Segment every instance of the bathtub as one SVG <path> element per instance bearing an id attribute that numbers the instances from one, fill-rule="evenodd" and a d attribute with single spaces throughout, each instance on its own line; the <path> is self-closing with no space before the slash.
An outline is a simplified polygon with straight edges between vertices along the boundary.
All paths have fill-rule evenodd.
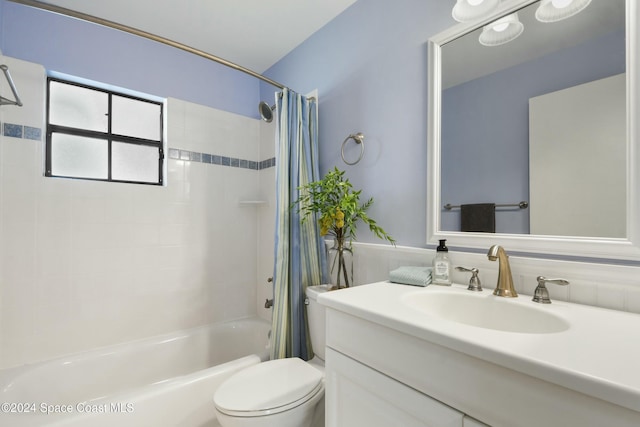
<path id="1" fill-rule="evenodd" d="M 0 426 L 23 427 L 43 426 L 54 427 L 104 426 L 135 427 L 153 426 L 208 427 L 218 426 L 213 407 L 213 395 L 220 383 L 239 370 L 268 359 L 268 339 L 269 323 L 256 317 L 191 329 L 102 348 L 0 372 Z"/>

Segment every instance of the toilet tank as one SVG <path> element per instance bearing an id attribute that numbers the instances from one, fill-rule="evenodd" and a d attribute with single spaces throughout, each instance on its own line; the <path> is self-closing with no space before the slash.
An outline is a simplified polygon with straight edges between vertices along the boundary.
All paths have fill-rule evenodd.
<path id="1" fill-rule="evenodd" d="M 307 315 L 309 326 L 309 332 L 313 350 L 316 356 L 324 361 L 325 359 L 325 338 L 326 328 L 325 321 L 326 317 L 325 312 L 325 307 L 317 302 L 318 295 L 327 291 L 329 285 L 320 285 L 307 287 L 306 294 L 308 302 L 307 309 Z"/>

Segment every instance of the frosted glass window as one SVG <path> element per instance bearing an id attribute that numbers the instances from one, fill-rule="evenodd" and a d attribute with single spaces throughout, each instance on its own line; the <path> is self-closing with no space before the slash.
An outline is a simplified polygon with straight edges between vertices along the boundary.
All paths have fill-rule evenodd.
<path id="1" fill-rule="evenodd" d="M 115 142 L 112 143 L 112 180 L 144 182 L 157 182 L 159 177 L 159 151 L 158 147 L 154 147 Z"/>
<path id="2" fill-rule="evenodd" d="M 49 123 L 56 125 L 102 132 L 108 132 L 108 93 L 55 81 L 50 81 L 50 94 Z"/>
<path id="3" fill-rule="evenodd" d="M 45 175 L 159 185 L 163 185 L 163 103 L 82 84 L 73 83 L 54 78 L 48 78 L 47 128 L 45 170 Z"/>
<path id="4" fill-rule="evenodd" d="M 108 144 L 106 140 L 57 133 L 53 133 L 51 137 L 51 173 L 56 176 L 77 177 L 97 179 L 108 179 Z"/>
<path id="5" fill-rule="evenodd" d="M 112 99 L 112 133 L 146 139 L 155 140 L 160 140 L 161 124 L 161 106 L 156 103 L 152 103 L 114 95 Z"/>

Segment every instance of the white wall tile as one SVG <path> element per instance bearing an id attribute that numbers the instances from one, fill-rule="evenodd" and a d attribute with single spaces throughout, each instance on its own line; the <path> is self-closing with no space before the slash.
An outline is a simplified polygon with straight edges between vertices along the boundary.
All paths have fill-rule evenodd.
<path id="1" fill-rule="evenodd" d="M 5 278 L 2 283 L 2 290 L 0 294 L 0 343 L 2 350 L 0 354 L 0 363 L 4 366 L 12 366 L 20 364 L 31 357 L 29 344 L 34 340 L 35 311 L 34 309 L 37 295 L 35 287 L 35 281 L 24 277 L 17 277 Z"/>
<path id="2" fill-rule="evenodd" d="M 132 245 L 137 247 L 142 246 L 146 247 L 150 246 L 154 247 L 160 245 L 161 237 L 163 230 L 161 225 L 150 223 L 138 223 L 131 226 L 132 232 L 131 238 L 132 240 Z"/>
<path id="3" fill-rule="evenodd" d="M 105 199 L 99 198 L 77 197 L 72 200 L 71 208 L 74 222 L 77 223 L 100 224 L 107 222 L 105 212 L 107 203 Z"/>
<path id="4" fill-rule="evenodd" d="M 260 159 L 262 160 L 270 158 L 275 157 L 275 149 L 276 145 L 275 140 L 275 132 L 277 124 L 276 124 L 275 120 L 270 123 L 260 121 Z"/>
<path id="5" fill-rule="evenodd" d="M 636 313 L 640 313 L 640 287 L 628 287 L 625 289 L 626 293 L 625 297 L 626 305 L 626 310 L 630 312 Z"/>
<path id="6" fill-rule="evenodd" d="M 68 220 L 67 222 L 39 222 L 36 227 L 36 239 L 35 243 L 36 257 L 36 270 L 41 277 L 56 276 L 70 276 L 72 263 L 72 253 L 71 224 Z"/>
<path id="7" fill-rule="evenodd" d="M 36 236 L 34 224 L 29 222 L 19 223 L 21 222 L 13 223 L 5 222 L 2 226 L 2 247 L 0 252 L 2 267 L 3 280 L 0 284 L 3 289 L 14 287 L 13 283 L 26 280 L 32 282 L 36 276 L 35 272 L 36 258 Z"/>
<path id="8" fill-rule="evenodd" d="M 576 283 L 570 283 L 569 288 L 570 301 L 575 303 L 596 306 L 598 303 L 598 289 L 596 284 L 587 282 L 580 282 Z"/>
<path id="9" fill-rule="evenodd" d="M 185 161 L 178 160 L 174 159 L 168 159 L 167 164 L 167 173 L 166 182 L 167 186 L 177 182 L 181 182 L 184 181 L 185 167 Z"/>
<path id="10" fill-rule="evenodd" d="M 256 314 L 259 209 L 242 207 L 238 203 L 240 199 L 261 197 L 261 171 L 170 159 L 167 163 L 167 182 L 165 186 L 150 186 L 42 177 L 42 142 L 0 137 L 0 192 L 2 199 L 0 222 L 0 368 L 36 361 L 62 354 L 208 323 Z M 167 104 L 167 142 L 170 147 L 257 161 L 261 160 L 260 121 L 170 99 Z M 41 66 L 20 64 L 26 70 L 27 82 L 14 73 L 17 85 L 37 107 L 11 111 L 10 118 L 0 109 L 0 120 L 44 128 L 44 73 Z"/>
<path id="11" fill-rule="evenodd" d="M 626 294 L 624 288 L 620 286 L 616 286 L 609 283 L 598 285 L 597 290 L 597 306 L 617 310 L 625 310 L 625 300 Z"/>
<path id="12" fill-rule="evenodd" d="M 547 285 L 552 300 L 563 301 L 631 312 L 640 314 L 640 285 L 637 280 L 640 268 L 636 267 L 537 259 L 510 256 L 510 263 L 516 289 L 522 298 L 530 298 L 537 284 L 536 277 L 542 275 L 549 277 L 561 277 L 571 281 L 569 286 Z M 385 244 L 366 244 L 356 243 L 354 250 L 354 281 L 357 285 L 388 280 L 389 271 L 400 265 L 419 265 L 415 262 L 425 262 L 427 266 L 433 257 L 434 251 L 420 248 L 392 247 Z M 484 289 L 490 291 L 496 287 L 498 263 L 488 261 L 485 254 L 449 252 L 454 264 L 480 268 L 480 277 Z M 468 284 L 468 275 L 454 271 L 453 278 L 456 283 Z"/>
<path id="13" fill-rule="evenodd" d="M 44 194 L 41 191 L 36 201 L 37 205 L 37 221 L 42 224 L 57 224 L 66 223 L 70 224 L 72 216 L 71 199 L 70 194 L 64 195 L 56 195 Z"/>
<path id="14" fill-rule="evenodd" d="M 273 283 L 267 280 L 273 277 L 274 269 L 274 246 L 275 242 L 274 229 L 276 212 L 275 185 L 276 168 L 273 167 L 259 171 L 259 193 L 256 200 L 265 201 L 263 205 L 248 206 L 244 208 L 256 210 L 258 223 L 257 269 L 256 288 L 256 309 L 259 316 L 266 320 L 271 320 L 272 309 L 264 309 L 266 299 L 273 299 Z M 261 150 L 260 159 L 270 158 L 270 152 L 264 150 L 265 145 L 274 146 L 275 126 L 267 127 L 263 125 L 270 125 L 262 121 L 261 126 Z"/>

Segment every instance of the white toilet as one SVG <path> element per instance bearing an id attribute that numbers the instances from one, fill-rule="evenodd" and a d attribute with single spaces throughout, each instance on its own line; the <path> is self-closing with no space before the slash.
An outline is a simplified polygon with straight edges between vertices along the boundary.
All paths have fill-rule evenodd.
<path id="1" fill-rule="evenodd" d="M 324 307 L 317 303 L 317 296 L 326 290 L 326 286 L 309 287 L 306 294 L 309 302 L 307 308 L 310 336 L 315 356 L 311 361 L 306 362 L 298 358 L 291 358 L 266 361 L 242 370 L 221 384 L 214 395 L 214 400 L 216 415 L 221 427 L 324 427 L 324 368 L 325 346 L 325 314 Z"/>

